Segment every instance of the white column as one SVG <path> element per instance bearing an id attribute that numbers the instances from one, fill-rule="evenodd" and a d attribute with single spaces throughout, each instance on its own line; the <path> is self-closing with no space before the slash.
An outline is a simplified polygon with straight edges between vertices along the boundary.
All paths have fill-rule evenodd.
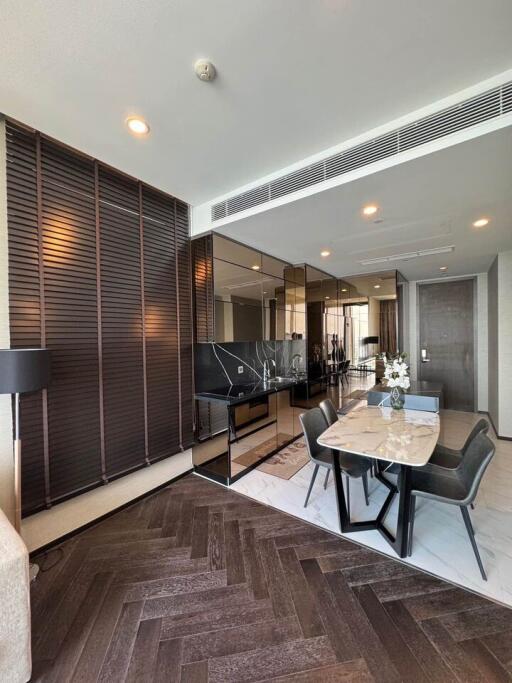
<path id="1" fill-rule="evenodd" d="M 6 168 L 6 150 L 5 121 L 0 116 L 0 348 L 10 348 L 8 289 L 8 244 L 7 219 Z M 7 395 L 0 395 L 0 507 L 12 523 L 14 521 L 14 482 L 11 397 Z"/>

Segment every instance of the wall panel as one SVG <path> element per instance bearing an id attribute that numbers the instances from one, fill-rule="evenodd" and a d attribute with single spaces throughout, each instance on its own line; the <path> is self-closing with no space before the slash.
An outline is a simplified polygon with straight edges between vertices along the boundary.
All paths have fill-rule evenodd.
<path id="1" fill-rule="evenodd" d="M 11 340 L 12 348 L 47 347 L 52 351 L 52 382 L 48 391 L 22 397 L 22 426 L 23 446 L 22 479 L 24 515 L 185 448 L 192 442 L 192 323 L 187 205 L 13 122 L 7 122 L 7 174 Z"/>

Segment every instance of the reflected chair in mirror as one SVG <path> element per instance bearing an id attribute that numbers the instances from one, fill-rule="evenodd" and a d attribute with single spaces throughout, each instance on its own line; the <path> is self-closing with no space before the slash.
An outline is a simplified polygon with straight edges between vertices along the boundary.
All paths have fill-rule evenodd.
<path id="1" fill-rule="evenodd" d="M 411 487 L 411 510 L 408 547 L 408 555 L 412 555 L 416 498 L 420 497 L 457 506 L 460 508 L 466 529 L 481 573 L 483 580 L 487 578 L 477 546 L 468 508 L 473 502 L 477 494 L 479 486 L 485 471 L 495 453 L 495 447 L 493 443 L 485 433 L 482 431 L 475 436 L 465 449 L 457 467 L 449 469 L 429 464 L 423 467 L 413 469 Z"/>
<path id="2" fill-rule="evenodd" d="M 329 472 L 333 467 L 333 456 L 338 457 L 342 471 L 346 475 L 347 501 L 347 511 L 350 516 L 350 497 L 349 478 L 362 478 L 366 504 L 369 505 L 367 473 L 371 466 L 371 461 L 367 458 L 337 451 L 333 454 L 332 450 L 320 445 L 317 440 L 320 436 L 329 426 L 324 414 L 320 408 L 313 408 L 299 416 L 309 456 L 315 466 L 310 483 L 304 505 L 307 506 L 318 471 L 321 466 L 327 468 L 326 477 L 324 483 L 324 490 L 327 485 Z"/>
<path id="3" fill-rule="evenodd" d="M 341 367 L 340 378 L 341 376 L 342 385 L 346 382 L 347 386 L 349 384 L 348 373 L 350 365 L 350 360 L 346 360 L 342 362 Z"/>

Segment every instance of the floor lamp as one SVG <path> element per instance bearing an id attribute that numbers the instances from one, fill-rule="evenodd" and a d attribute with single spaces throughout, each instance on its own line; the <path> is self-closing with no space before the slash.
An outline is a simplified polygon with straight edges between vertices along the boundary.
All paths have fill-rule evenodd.
<path id="1" fill-rule="evenodd" d="M 43 349 L 9 349 L 0 351 L 0 394 L 11 394 L 14 398 L 14 475 L 15 497 L 15 529 L 21 536 L 21 447 L 20 424 L 20 394 L 38 391 L 47 387 L 50 380 L 50 351 Z M 31 578 L 35 578 L 37 571 L 36 565 L 31 565 Z"/>

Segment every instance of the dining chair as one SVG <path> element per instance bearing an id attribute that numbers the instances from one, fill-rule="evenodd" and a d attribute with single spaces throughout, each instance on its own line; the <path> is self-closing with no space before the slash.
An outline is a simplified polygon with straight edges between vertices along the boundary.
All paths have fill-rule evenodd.
<path id="1" fill-rule="evenodd" d="M 464 444 L 460 450 L 455 450 L 438 443 L 429 461 L 430 464 L 449 469 L 456 468 L 460 463 L 463 454 L 469 445 L 478 434 L 483 433 L 487 434 L 489 429 L 489 423 L 481 417 L 473 427 L 467 437 Z"/>
<path id="2" fill-rule="evenodd" d="M 411 508 L 408 547 L 408 555 L 412 555 L 416 498 L 419 497 L 459 506 L 474 553 L 483 579 L 487 578 L 477 546 L 468 508 L 473 502 L 477 494 L 479 486 L 485 471 L 495 453 L 495 446 L 484 431 L 480 431 L 467 445 L 456 468 L 447 468 L 433 465 L 429 462 L 425 467 L 413 468 L 411 486 Z"/>
<path id="3" fill-rule="evenodd" d="M 341 374 L 342 386 L 345 380 L 348 386 L 349 383 L 348 374 L 348 373 L 350 365 L 350 360 L 345 360 L 342 364 Z"/>
<path id="4" fill-rule="evenodd" d="M 318 407 L 313 408 L 299 416 L 303 431 L 309 456 L 311 460 L 315 465 L 304 505 L 306 508 L 320 466 L 328 469 L 324 483 L 324 490 L 327 486 L 329 471 L 333 468 L 333 455 L 332 450 L 319 444 L 317 439 L 327 428 L 329 424 L 322 410 Z M 369 505 L 367 473 L 371 465 L 371 461 L 367 458 L 343 452 L 335 452 L 334 457 L 339 457 L 340 467 L 346 475 L 347 501 L 347 511 L 350 516 L 350 499 L 349 478 L 362 478 L 366 504 Z M 332 405 L 335 414 L 337 419 L 336 411 Z"/>

